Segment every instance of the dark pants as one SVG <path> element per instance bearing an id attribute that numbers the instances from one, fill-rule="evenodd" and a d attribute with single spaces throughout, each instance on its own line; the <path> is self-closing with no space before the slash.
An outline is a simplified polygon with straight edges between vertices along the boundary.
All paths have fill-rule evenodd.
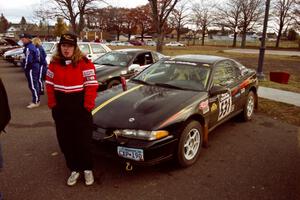
<path id="1" fill-rule="evenodd" d="M 91 113 L 86 110 L 83 106 L 83 93 L 67 94 L 56 92 L 57 106 L 52 109 L 52 114 L 55 121 L 57 137 L 59 144 L 61 150 L 64 154 L 67 166 L 71 171 L 75 171 L 92 170 L 92 158 L 90 149 L 92 140 L 92 117 Z"/>
<path id="2" fill-rule="evenodd" d="M 25 74 L 28 82 L 28 86 L 32 94 L 32 102 L 34 103 L 38 103 L 40 100 L 40 96 L 39 79 L 39 73 L 40 71 L 38 67 L 34 67 L 34 68 L 25 71 Z"/>

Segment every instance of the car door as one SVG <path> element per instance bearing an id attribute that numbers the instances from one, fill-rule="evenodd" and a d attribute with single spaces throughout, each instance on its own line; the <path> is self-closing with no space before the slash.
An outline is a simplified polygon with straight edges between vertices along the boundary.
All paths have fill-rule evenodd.
<path id="1" fill-rule="evenodd" d="M 217 124 L 231 116 L 239 107 L 240 97 L 239 85 L 240 79 L 239 73 L 238 69 L 233 61 L 229 60 L 224 60 L 217 63 L 214 68 L 212 76 L 212 86 L 222 86 L 226 88 L 227 92 L 221 94 L 215 95 L 211 95 L 209 98 L 209 104 L 211 113 L 210 118 L 209 127 L 212 127 Z"/>

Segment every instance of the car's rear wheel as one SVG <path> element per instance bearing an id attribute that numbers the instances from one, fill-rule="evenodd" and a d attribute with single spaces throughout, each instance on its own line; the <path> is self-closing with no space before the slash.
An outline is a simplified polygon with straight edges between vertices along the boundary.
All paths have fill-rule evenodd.
<path id="1" fill-rule="evenodd" d="M 187 167 L 195 163 L 199 155 L 202 146 L 203 136 L 202 132 L 201 125 L 199 122 L 195 121 L 190 121 L 184 128 L 179 141 L 177 155 L 177 160 L 181 167 Z"/>
<path id="2" fill-rule="evenodd" d="M 255 101 L 256 101 L 254 93 L 251 90 L 248 94 L 245 105 L 244 104 L 243 114 L 242 112 L 243 116 L 242 117 L 244 121 L 248 121 L 252 119 L 255 107 Z"/>
<path id="3" fill-rule="evenodd" d="M 116 80 L 112 80 L 108 83 L 107 88 L 111 88 L 117 85 L 121 84 L 121 82 L 120 81 L 115 79 Z"/>

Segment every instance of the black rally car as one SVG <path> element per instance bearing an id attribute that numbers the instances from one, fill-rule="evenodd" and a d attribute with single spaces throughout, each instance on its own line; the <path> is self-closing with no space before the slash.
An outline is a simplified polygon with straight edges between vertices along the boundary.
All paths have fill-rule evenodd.
<path id="1" fill-rule="evenodd" d="M 131 79 L 127 83 L 127 90 L 123 90 L 120 86 L 98 94 L 96 101 L 96 106 L 92 113 L 94 120 L 94 127 L 93 139 L 99 148 L 105 151 L 110 155 L 119 157 L 137 164 L 154 164 L 175 157 L 181 166 L 190 166 L 196 161 L 202 147 L 208 144 L 208 133 L 217 126 L 232 117 L 239 114 L 241 118 L 246 121 L 250 120 L 257 105 L 257 95 L 258 83 L 255 71 L 249 69 L 234 60 L 222 57 L 199 55 L 183 55 L 166 60 L 162 60 L 152 65 Z"/>

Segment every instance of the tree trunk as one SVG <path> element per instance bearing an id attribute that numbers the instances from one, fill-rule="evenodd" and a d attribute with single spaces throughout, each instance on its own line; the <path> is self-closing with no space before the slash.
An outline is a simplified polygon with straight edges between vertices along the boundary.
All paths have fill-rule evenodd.
<path id="1" fill-rule="evenodd" d="M 164 35 L 163 31 L 159 31 L 157 37 L 158 35 L 157 42 L 156 51 L 161 53 L 163 50 Z"/>
<path id="2" fill-rule="evenodd" d="M 246 35 L 247 33 L 245 28 L 243 28 L 242 35 L 242 37 L 241 48 L 245 48 L 246 46 Z"/>
<path id="3" fill-rule="evenodd" d="M 282 34 L 283 24 L 282 26 L 280 22 L 280 26 L 278 31 L 278 35 L 276 39 L 276 46 L 274 47 L 278 48 L 279 46 L 280 41 Z"/>
<path id="4" fill-rule="evenodd" d="M 84 16 L 80 14 L 79 21 L 79 23 L 76 31 L 77 35 L 80 35 L 80 32 L 83 30 L 84 26 Z"/>
<path id="5" fill-rule="evenodd" d="M 118 31 L 117 34 L 117 41 L 119 41 L 120 33 L 120 31 Z"/>
<path id="6" fill-rule="evenodd" d="M 232 47 L 236 47 L 237 37 L 237 32 L 234 32 L 234 35 Z"/>
<path id="7" fill-rule="evenodd" d="M 193 37 L 193 46 L 195 46 L 196 42 L 196 34 L 194 34 Z"/>
<path id="8" fill-rule="evenodd" d="M 204 46 L 205 36 L 205 30 L 203 31 L 202 32 L 201 45 Z"/>
<path id="9" fill-rule="evenodd" d="M 128 33 L 128 41 L 130 41 L 131 35 L 131 33 Z"/>
<path id="10" fill-rule="evenodd" d="M 76 19 L 75 18 L 71 18 L 71 21 L 70 21 L 72 29 L 72 32 L 77 33 L 76 29 L 77 31 Z"/>
<path id="11" fill-rule="evenodd" d="M 177 38 L 176 39 L 178 43 L 180 40 L 180 28 L 177 28 Z"/>
<path id="12" fill-rule="evenodd" d="M 144 39 L 144 29 L 142 29 L 141 34 L 141 40 L 143 43 Z"/>

